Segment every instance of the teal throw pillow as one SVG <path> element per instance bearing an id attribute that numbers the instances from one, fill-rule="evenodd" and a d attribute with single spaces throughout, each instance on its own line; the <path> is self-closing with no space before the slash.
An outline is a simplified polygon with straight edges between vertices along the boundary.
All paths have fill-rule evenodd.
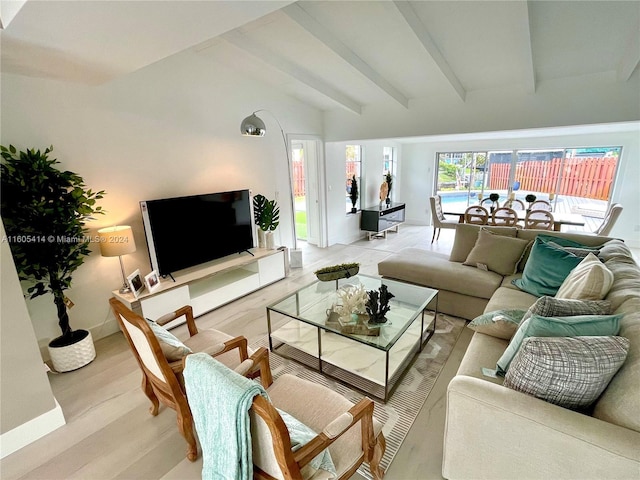
<path id="1" fill-rule="evenodd" d="M 542 234 L 540 234 L 536 237 L 546 243 L 552 242 L 560 246 L 564 247 L 581 248 L 583 249 L 598 250 L 599 247 L 591 247 L 569 239 L 557 236 Z"/>
<path id="2" fill-rule="evenodd" d="M 163 327 L 152 320 L 146 319 L 148 324 L 158 340 L 161 348 L 166 359 L 170 362 L 180 360 L 185 356 L 193 352 L 176 337 Z"/>
<path id="3" fill-rule="evenodd" d="M 495 337 L 507 340 L 511 339 L 518 328 L 519 324 L 526 312 L 525 310 L 515 309 L 506 309 L 489 312 L 477 317 L 467 325 L 468 327 L 475 331 Z"/>
<path id="4" fill-rule="evenodd" d="M 517 353 L 524 339 L 530 337 L 562 337 L 585 336 L 616 336 L 619 332 L 622 314 L 616 315 L 590 315 L 559 317 L 545 317 L 537 315 L 533 315 L 521 324 L 507 348 L 497 363 L 497 370 L 498 374 L 504 375 L 508 370 L 510 364 Z"/>
<path id="5" fill-rule="evenodd" d="M 568 275 L 583 259 L 560 248 L 555 247 L 545 242 L 538 236 L 535 241 L 525 267 L 521 278 L 512 280 L 513 285 L 526 292 L 539 297 L 547 295 L 554 296 Z"/>

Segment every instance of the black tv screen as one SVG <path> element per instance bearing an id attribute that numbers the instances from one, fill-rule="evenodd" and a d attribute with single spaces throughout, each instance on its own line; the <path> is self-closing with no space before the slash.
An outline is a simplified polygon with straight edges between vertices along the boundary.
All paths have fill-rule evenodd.
<path id="1" fill-rule="evenodd" d="M 145 201 L 140 202 L 146 236 L 152 267 L 162 276 L 232 254 L 248 250 L 254 246 L 250 190 L 245 190 L 232 191 Z"/>

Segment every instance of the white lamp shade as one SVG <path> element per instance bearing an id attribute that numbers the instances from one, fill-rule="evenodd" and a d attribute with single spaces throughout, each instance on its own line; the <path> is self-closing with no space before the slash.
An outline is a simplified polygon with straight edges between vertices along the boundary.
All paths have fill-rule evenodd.
<path id="1" fill-rule="evenodd" d="M 135 252 L 136 248 L 132 230 L 130 226 L 117 226 L 113 227 L 109 227 L 98 230 L 101 255 L 107 257 L 119 256 Z"/>

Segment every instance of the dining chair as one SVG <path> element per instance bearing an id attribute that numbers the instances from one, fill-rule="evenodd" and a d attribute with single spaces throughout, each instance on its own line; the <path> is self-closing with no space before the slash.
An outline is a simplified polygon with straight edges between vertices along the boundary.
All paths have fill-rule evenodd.
<path id="1" fill-rule="evenodd" d="M 536 200 L 530 204 L 529 209 L 530 210 L 545 210 L 551 212 L 552 208 L 551 203 L 545 200 Z"/>
<path id="2" fill-rule="evenodd" d="M 493 211 L 491 218 L 491 224 L 498 226 L 516 226 L 518 222 L 518 215 L 516 211 L 510 208 L 506 207 L 501 207 Z"/>
<path id="3" fill-rule="evenodd" d="M 384 476 L 379 464 L 385 451 L 386 443 L 382 430 L 383 424 L 373 417 L 374 403 L 366 397 L 355 404 L 328 387 L 290 374 L 283 374 L 274 381 L 268 374 L 261 374 L 261 388 L 243 378 L 242 366 L 232 371 L 207 355 L 193 354 L 184 358 L 185 385 L 203 454 L 203 478 L 210 478 L 209 474 L 214 473 L 222 478 L 234 478 L 237 470 L 247 473 L 248 478 L 253 469 L 253 478 L 262 480 L 289 479 L 293 480 L 335 478 L 345 480 L 353 476 L 363 462 L 368 462 L 373 479 L 378 480 Z M 259 368 L 261 372 L 270 371 L 267 351 L 262 349 L 245 362 L 246 368 Z M 224 452 L 237 450 L 242 454 L 230 457 L 237 461 L 230 464 Z M 334 476 L 323 476 L 330 470 Z M 222 402 L 225 406 L 223 411 L 219 406 Z M 322 454 L 322 462 L 316 458 Z"/>
<path id="4" fill-rule="evenodd" d="M 593 232 L 599 236 L 608 236 L 616 222 L 621 213 L 623 209 L 622 205 L 618 203 L 611 205 L 605 214 L 602 224 Z"/>
<path id="5" fill-rule="evenodd" d="M 142 390 L 151 402 L 150 414 L 154 416 L 158 414 L 160 402 L 176 411 L 178 428 L 188 445 L 187 458 L 193 462 L 197 457 L 197 447 L 193 429 L 193 423 L 185 392 L 183 380 L 183 357 L 193 351 L 202 352 L 215 357 L 233 369 L 248 358 L 250 351 L 247 346 L 247 340 L 243 337 L 233 337 L 217 330 L 204 330 L 200 333 L 195 324 L 191 307 L 185 306 L 160 318 L 154 322 L 149 322 L 128 308 L 117 299 L 111 298 L 109 302 L 121 329 L 126 338 L 142 372 Z M 186 318 L 190 338 L 182 342 L 160 326 L 183 316 Z M 250 375 L 257 376 L 257 372 L 251 370 Z"/>
<path id="6" fill-rule="evenodd" d="M 499 201 L 492 201 L 488 196 L 480 201 L 480 206 L 484 206 L 485 204 L 489 204 L 489 207 L 483 207 L 485 208 L 489 208 L 489 209 L 493 208 L 494 210 L 500 207 L 500 205 Z"/>
<path id="7" fill-rule="evenodd" d="M 532 210 L 527 212 L 524 221 L 524 228 L 527 229 L 550 230 L 554 230 L 554 218 L 552 213 L 546 210 Z"/>
<path id="8" fill-rule="evenodd" d="M 441 199 L 442 198 L 438 195 L 430 197 L 430 203 L 433 226 L 433 234 L 431 243 L 433 243 L 435 239 L 439 239 L 440 231 L 443 228 L 455 229 L 459 222 L 458 220 L 448 219 L 443 213 Z M 435 236 L 437 231 L 437 237 Z"/>
<path id="9" fill-rule="evenodd" d="M 503 205 L 503 207 L 507 207 L 512 209 L 515 210 L 524 210 L 526 209 L 525 205 L 523 201 L 518 199 L 514 199 L 510 200 L 507 200 Z"/>
<path id="10" fill-rule="evenodd" d="M 476 206 L 471 206 L 466 209 L 464 217 L 466 223 L 484 225 L 488 224 L 489 216 L 487 209 L 481 206 L 475 205 Z"/>

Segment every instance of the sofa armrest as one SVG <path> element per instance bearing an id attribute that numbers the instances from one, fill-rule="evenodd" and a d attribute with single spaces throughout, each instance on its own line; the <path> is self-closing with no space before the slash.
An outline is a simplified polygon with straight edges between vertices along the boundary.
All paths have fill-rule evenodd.
<path id="1" fill-rule="evenodd" d="M 481 479 L 512 478 L 573 478 L 616 479 L 637 478 L 640 474 L 640 433 L 575 412 L 481 379 L 458 375 L 448 385 L 443 461 L 443 476 L 448 479 L 471 478 Z"/>

